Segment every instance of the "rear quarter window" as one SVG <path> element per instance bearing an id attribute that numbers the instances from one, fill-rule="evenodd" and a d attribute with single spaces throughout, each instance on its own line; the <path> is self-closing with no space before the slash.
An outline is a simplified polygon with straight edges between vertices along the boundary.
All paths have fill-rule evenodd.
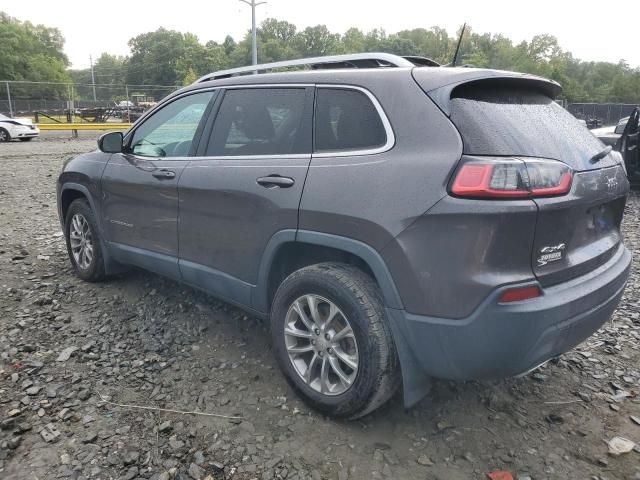
<path id="1" fill-rule="evenodd" d="M 359 90 L 332 88 L 322 88 L 317 89 L 315 113 L 314 152 L 370 150 L 382 147 L 387 143 L 387 135 L 381 118 L 375 106 L 367 95 Z"/>

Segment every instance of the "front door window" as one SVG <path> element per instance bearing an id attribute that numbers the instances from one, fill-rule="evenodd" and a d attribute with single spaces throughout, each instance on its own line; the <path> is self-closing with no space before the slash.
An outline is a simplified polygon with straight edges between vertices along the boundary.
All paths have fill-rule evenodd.
<path id="1" fill-rule="evenodd" d="M 194 137 L 199 124 L 210 101 L 214 94 L 213 90 L 186 96 L 173 101 L 147 118 L 135 131 L 130 146 L 130 151 L 136 155 L 148 157 L 181 157 L 189 155 Z"/>

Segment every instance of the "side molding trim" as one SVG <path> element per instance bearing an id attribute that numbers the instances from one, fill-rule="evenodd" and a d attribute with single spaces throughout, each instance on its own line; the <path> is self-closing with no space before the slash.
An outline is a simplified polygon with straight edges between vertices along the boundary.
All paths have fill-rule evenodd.
<path id="1" fill-rule="evenodd" d="M 177 258 L 172 256 L 162 254 L 114 242 L 104 242 L 115 260 L 124 264 L 137 266 L 146 270 L 180 281 L 182 280 Z"/>
<path id="2" fill-rule="evenodd" d="M 234 303 L 247 307 L 251 307 L 251 294 L 253 286 L 227 274 L 218 270 L 210 268 L 200 264 L 181 259 L 178 262 L 183 281 L 220 298 L 229 299 L 234 299 Z"/>

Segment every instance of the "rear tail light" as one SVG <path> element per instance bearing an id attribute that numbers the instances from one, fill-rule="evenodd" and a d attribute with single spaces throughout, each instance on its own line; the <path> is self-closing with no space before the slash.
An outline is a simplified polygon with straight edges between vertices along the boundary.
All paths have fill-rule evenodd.
<path id="1" fill-rule="evenodd" d="M 553 160 L 493 158 L 489 160 L 474 160 L 466 162 L 457 170 L 451 188 L 451 193 L 457 196 L 464 197 L 491 199 L 518 199 L 536 197 L 565 195 L 570 190 L 572 179 L 572 171 L 566 164 Z"/>
<path id="2" fill-rule="evenodd" d="M 517 287 L 508 289 L 502 292 L 499 298 L 499 303 L 509 303 L 513 302 L 526 300 L 534 298 L 541 296 L 541 292 L 538 286 L 532 285 L 534 286 Z"/>

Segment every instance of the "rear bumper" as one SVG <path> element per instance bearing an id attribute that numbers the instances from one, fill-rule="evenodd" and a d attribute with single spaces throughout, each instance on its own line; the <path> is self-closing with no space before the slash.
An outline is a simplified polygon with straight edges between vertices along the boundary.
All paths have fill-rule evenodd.
<path id="1" fill-rule="evenodd" d="M 497 289 L 466 319 L 454 320 L 414 315 L 401 310 L 387 309 L 395 333 L 403 336 L 402 343 L 410 349 L 410 356 L 402 359 L 404 376 L 407 362 L 413 360 L 424 375 L 456 380 L 503 378 L 517 375 L 528 371 L 556 356 L 569 350 L 586 339 L 608 320 L 620 301 L 630 269 L 631 255 L 622 244 L 613 257 L 605 264 L 587 274 L 564 283 L 545 288 L 540 298 L 508 304 L 498 304 L 498 298 L 504 288 Z M 411 376 L 415 378 L 415 370 Z"/>

